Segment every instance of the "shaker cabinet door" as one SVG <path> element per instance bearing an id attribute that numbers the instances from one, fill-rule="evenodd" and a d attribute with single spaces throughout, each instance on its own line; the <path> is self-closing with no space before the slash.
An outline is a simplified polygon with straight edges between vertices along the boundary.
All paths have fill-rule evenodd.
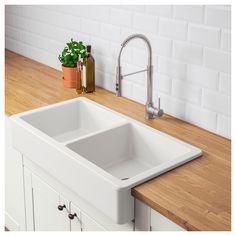
<path id="1" fill-rule="evenodd" d="M 83 212 L 76 206 L 72 203 L 70 204 L 71 216 L 68 218 L 71 218 L 71 231 L 104 231 L 105 229 L 98 223 L 86 214 Z"/>
<path id="2" fill-rule="evenodd" d="M 81 212 L 79 208 L 72 203 L 70 203 L 70 214 L 71 214 L 69 218 L 68 216 L 68 220 L 72 221 L 70 222 L 71 226 L 71 231 L 82 231 L 81 214 Z"/>
<path id="3" fill-rule="evenodd" d="M 81 212 L 82 229 L 82 231 L 105 231 L 105 229 L 93 219 L 83 212 Z"/>
<path id="4" fill-rule="evenodd" d="M 32 174 L 33 201 L 34 221 L 34 225 L 35 231 L 70 231 L 70 222 L 68 218 L 69 210 L 69 202 L 65 199 L 57 192 L 54 189 L 44 182 L 38 177 Z"/>

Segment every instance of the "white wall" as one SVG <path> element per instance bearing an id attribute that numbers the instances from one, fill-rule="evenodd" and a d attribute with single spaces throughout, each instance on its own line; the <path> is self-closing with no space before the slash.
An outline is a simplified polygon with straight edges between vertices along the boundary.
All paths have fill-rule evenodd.
<path id="1" fill-rule="evenodd" d="M 6 48 L 41 62 L 55 68 L 60 69 L 60 64 L 57 58 L 65 43 L 72 37 L 76 40 L 82 40 L 91 45 L 96 62 L 96 84 L 114 92 L 115 84 L 115 71 L 117 55 L 121 42 L 129 35 L 133 33 L 143 33 L 150 39 L 153 48 L 154 68 L 154 98 L 157 102 L 157 96 L 161 96 L 161 102 L 165 112 L 226 137 L 230 137 L 230 120 L 231 61 L 231 29 L 231 11 L 230 6 L 180 6 L 161 5 L 150 6 L 136 5 L 132 6 L 6 6 Z M 126 47 L 122 60 L 124 69 L 124 73 L 142 69 L 147 65 L 147 55 L 144 43 L 138 40 Z M 123 95 L 141 103 L 145 103 L 146 97 L 146 82 L 145 73 L 133 76 L 127 77 L 122 81 Z"/>

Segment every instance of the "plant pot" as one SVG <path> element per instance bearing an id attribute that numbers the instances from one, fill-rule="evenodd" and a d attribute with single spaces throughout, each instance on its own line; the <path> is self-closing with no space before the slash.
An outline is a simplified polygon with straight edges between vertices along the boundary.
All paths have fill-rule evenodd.
<path id="1" fill-rule="evenodd" d="M 77 66 L 76 68 L 74 68 L 66 67 L 62 65 L 63 77 L 63 83 L 64 87 L 69 88 L 76 88 L 76 81 L 79 80 L 80 80 L 80 72 L 79 74 Z"/>

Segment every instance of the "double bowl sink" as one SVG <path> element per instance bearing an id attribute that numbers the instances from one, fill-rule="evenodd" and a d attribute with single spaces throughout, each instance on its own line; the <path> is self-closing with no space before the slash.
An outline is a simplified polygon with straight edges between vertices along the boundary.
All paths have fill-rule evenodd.
<path id="1" fill-rule="evenodd" d="M 203 152 L 195 147 L 163 133 L 123 115 L 98 104 L 88 99 L 81 97 L 30 111 L 18 114 L 11 117 L 12 130 L 13 134 L 13 145 L 18 150 L 27 158 L 34 162 L 83 199 L 117 223 L 122 224 L 131 221 L 134 217 L 134 200 L 131 194 L 131 188 L 150 179 L 200 156 Z"/>

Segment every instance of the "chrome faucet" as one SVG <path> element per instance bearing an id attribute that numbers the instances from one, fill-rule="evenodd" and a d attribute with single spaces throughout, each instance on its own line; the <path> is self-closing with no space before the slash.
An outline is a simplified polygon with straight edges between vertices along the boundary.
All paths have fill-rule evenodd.
<path id="1" fill-rule="evenodd" d="M 116 96 L 121 96 L 121 81 L 124 77 L 147 71 L 147 100 L 145 108 L 145 118 L 148 119 L 152 119 L 156 117 L 160 117 L 162 116 L 164 112 L 163 111 L 160 107 L 160 98 L 158 98 L 158 108 L 154 107 L 152 99 L 152 79 L 153 75 L 152 54 L 152 50 L 150 42 L 147 37 L 141 34 L 133 34 L 126 38 L 121 45 L 121 48 L 118 57 L 117 65 L 116 78 Z M 120 61 L 122 52 L 127 43 L 136 38 L 139 38 L 143 40 L 146 44 L 148 51 L 148 64 L 147 69 L 145 69 L 138 71 L 122 75 L 122 70 Z"/>

